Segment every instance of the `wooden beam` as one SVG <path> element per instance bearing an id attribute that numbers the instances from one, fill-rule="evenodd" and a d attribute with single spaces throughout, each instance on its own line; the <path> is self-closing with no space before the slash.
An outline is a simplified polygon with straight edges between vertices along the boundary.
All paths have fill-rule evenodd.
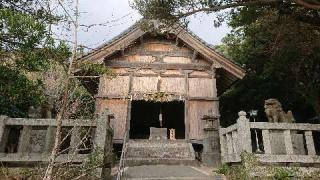
<path id="1" fill-rule="evenodd" d="M 211 101 L 219 101 L 219 98 L 215 97 L 189 97 L 186 99 L 191 100 L 196 100 Z"/>
<path id="2" fill-rule="evenodd" d="M 210 70 L 211 67 L 207 65 L 197 64 L 190 64 L 172 63 L 149 63 L 133 62 L 118 60 L 109 60 L 111 61 L 106 61 L 106 66 L 120 68 L 118 67 L 127 68 L 132 68 L 134 67 L 139 68 L 154 69 L 158 68 L 159 69 L 183 69 L 188 70 L 186 69 L 193 70 Z"/>
<path id="3" fill-rule="evenodd" d="M 126 55 L 133 55 L 150 56 L 158 56 L 162 55 L 172 57 L 181 57 L 192 58 L 192 56 L 193 54 L 189 52 L 173 51 L 147 51 L 144 49 L 139 50 L 130 52 L 127 52 Z"/>
<path id="4" fill-rule="evenodd" d="M 141 44 L 145 43 L 144 42 L 144 36 L 142 34 L 142 37 L 141 35 L 139 39 Z"/>
<path id="5" fill-rule="evenodd" d="M 236 77 L 240 79 L 242 79 L 244 77 L 245 73 L 244 69 L 234 63 L 218 53 L 209 47 L 205 45 L 198 39 L 197 39 L 185 30 L 183 29 L 182 28 L 179 34 L 177 34 L 177 38 L 178 37 L 191 47 L 196 50 L 207 59 L 211 61 L 214 59 L 220 64 L 221 64 L 223 68 Z"/>
<path id="6" fill-rule="evenodd" d="M 179 38 L 177 36 L 175 40 L 175 45 L 178 46 L 179 46 Z"/>
<path id="7" fill-rule="evenodd" d="M 210 75 L 190 75 L 189 78 L 201 78 L 212 79 L 212 76 Z"/>
<path id="8" fill-rule="evenodd" d="M 125 54 L 125 49 L 121 49 L 121 56 L 124 56 Z"/>
<path id="9" fill-rule="evenodd" d="M 195 49 L 193 52 L 192 58 L 192 62 L 198 62 L 196 60 L 198 53 Z"/>

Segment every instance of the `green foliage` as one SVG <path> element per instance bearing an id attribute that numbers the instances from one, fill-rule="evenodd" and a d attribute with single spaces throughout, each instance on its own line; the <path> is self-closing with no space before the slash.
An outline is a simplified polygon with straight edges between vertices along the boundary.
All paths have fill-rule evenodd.
<path id="1" fill-rule="evenodd" d="M 59 22 L 59 16 L 53 15 L 44 4 L 48 2 L 18 0 L 13 1 L 9 0 L 2 0 L 0 6 L 0 66 L 1 70 L 0 75 L 0 100 L 1 104 L 0 109 L 0 114 L 5 114 L 14 117 L 25 117 L 29 106 L 35 106 L 40 105 L 46 101 L 47 96 L 44 95 L 44 83 L 41 74 L 50 68 L 53 63 L 57 62 L 65 66 L 70 55 L 69 47 L 63 42 L 57 42 L 53 40 L 50 26 L 55 23 Z"/>
<path id="2" fill-rule="evenodd" d="M 290 180 L 294 173 L 291 171 L 287 169 L 281 168 L 276 168 L 274 174 L 274 178 L 277 180 Z"/>
<path id="3" fill-rule="evenodd" d="M 320 72 L 320 44 L 320 28 L 311 24 L 299 21 L 292 14 L 299 10 L 293 9 L 291 14 L 281 14 L 280 10 L 275 8 L 266 8 L 244 7 L 231 15 L 230 25 L 234 29 L 224 40 L 224 51 L 235 60 L 245 66 L 247 70 L 247 75 L 243 80 L 235 85 L 232 89 L 225 93 L 221 99 L 222 117 L 225 121 L 225 125 L 233 124 L 236 118 L 235 115 L 242 109 L 247 111 L 253 108 L 257 108 L 261 112 L 263 112 L 263 104 L 265 99 L 272 98 L 276 98 L 280 100 L 285 110 L 293 110 L 295 116 L 299 122 L 307 122 L 308 118 L 320 113 L 320 77 L 318 72 Z M 259 119 L 265 119 L 262 113 L 260 113 Z M 241 103 L 241 107 L 237 106 Z"/>
<path id="4" fill-rule="evenodd" d="M 93 118 L 95 109 L 95 100 L 93 96 L 82 86 L 76 81 L 72 83 L 72 87 L 70 88 L 71 96 L 69 97 L 68 110 L 65 115 L 65 118 L 75 119 L 88 118 Z"/>
<path id="5" fill-rule="evenodd" d="M 218 50 L 226 54 L 238 63 L 244 66 L 247 71 L 247 76 L 221 97 L 222 121 L 225 126 L 235 122 L 237 111 L 244 110 L 257 109 L 262 112 L 264 100 L 270 98 L 278 98 L 282 103 L 285 110 L 291 109 L 299 122 L 305 122 L 316 114 L 320 114 L 320 78 L 319 74 L 320 70 L 320 44 L 320 11 L 307 8 L 289 1 L 258 1 L 251 5 L 249 1 L 237 1 L 201 0 L 197 1 L 183 0 L 174 1 L 174 0 L 165 1 L 151 0 L 135 0 L 134 6 L 146 19 L 156 19 L 161 21 L 170 25 L 176 22 L 186 21 L 187 17 L 200 12 L 215 13 L 228 8 L 230 11 L 215 14 L 217 19 L 212 22 L 218 25 L 225 20 L 229 20 L 229 25 L 233 31 L 224 38 L 224 44 L 217 47 Z M 264 114 L 259 112 L 259 119 L 265 119 Z"/>
<path id="6" fill-rule="evenodd" d="M 81 73 L 82 76 L 94 76 L 105 75 L 110 78 L 112 78 L 116 76 L 116 73 L 113 72 L 112 69 L 111 69 L 107 67 L 103 64 L 99 64 L 87 63 L 78 62 L 77 67 L 81 69 L 82 72 Z"/>
<path id="7" fill-rule="evenodd" d="M 230 171 L 230 166 L 226 164 L 222 164 L 221 167 L 218 168 L 218 170 L 214 171 L 219 174 L 228 175 L 228 174 Z"/>
<path id="8" fill-rule="evenodd" d="M 5 66 L 0 66 L 0 105 L 1 103 L 0 110 L 0 114 L 7 115 L 13 117 L 25 117 L 29 106 L 33 105 L 39 105 L 43 99 L 41 92 L 38 87 L 41 86 L 41 82 L 35 83 L 31 81 L 23 74 L 17 71 L 11 69 Z"/>

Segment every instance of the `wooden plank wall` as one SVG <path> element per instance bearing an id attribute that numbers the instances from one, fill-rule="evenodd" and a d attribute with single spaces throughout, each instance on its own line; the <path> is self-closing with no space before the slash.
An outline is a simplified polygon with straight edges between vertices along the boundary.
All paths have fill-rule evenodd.
<path id="1" fill-rule="evenodd" d="M 105 76 L 104 76 L 100 78 L 99 90 L 98 92 L 99 96 L 117 95 L 121 96 L 125 96 L 128 94 L 129 90 L 129 76 L 116 76 L 116 77 L 111 79 Z"/>
<path id="2" fill-rule="evenodd" d="M 114 131 L 114 135 L 113 139 L 117 140 L 121 140 L 123 139 L 126 127 L 127 114 L 128 104 L 129 99 L 98 99 L 97 101 L 97 105 L 96 105 L 98 113 L 107 108 L 113 113 L 115 117 L 114 118 L 111 122 L 111 126 L 113 127 Z"/>
<path id="3" fill-rule="evenodd" d="M 119 73 L 117 77 L 113 79 L 109 79 L 105 76 L 101 77 L 99 87 L 98 100 L 100 109 L 105 108 L 109 108 L 115 115 L 115 119 L 113 123 L 115 130 L 115 139 L 121 139 L 125 131 L 126 120 L 130 118 L 130 101 L 129 97 L 130 93 L 153 93 L 158 91 L 177 94 L 181 94 L 185 100 L 186 106 L 186 118 L 185 122 L 186 128 L 186 134 L 189 139 L 200 140 L 203 138 L 202 128 L 204 127 L 204 123 L 201 119 L 203 115 L 207 114 L 210 109 L 218 112 L 218 101 L 213 99 L 217 98 L 216 84 L 216 80 L 212 74 L 208 69 L 194 69 L 192 70 L 180 68 L 192 65 L 201 65 L 211 67 L 210 63 L 198 56 L 196 52 L 184 46 L 177 46 L 176 42 L 171 42 L 167 40 L 163 41 L 158 39 L 144 39 L 143 42 L 137 43 L 121 52 L 118 56 L 114 56 L 106 61 L 124 62 L 126 66 L 117 67 L 113 65 L 115 73 Z M 154 68 L 145 68 L 154 63 L 163 64 L 171 64 L 168 69 Z M 131 66 L 130 63 L 142 63 L 140 67 Z"/>
<path id="4" fill-rule="evenodd" d="M 201 118 L 205 115 L 209 113 L 208 112 L 213 110 L 217 112 L 218 110 L 218 102 L 216 101 L 211 101 L 191 100 L 190 99 L 188 108 L 189 126 L 190 126 L 189 139 L 194 140 L 199 140 L 203 139 L 203 130 L 205 123 Z"/>

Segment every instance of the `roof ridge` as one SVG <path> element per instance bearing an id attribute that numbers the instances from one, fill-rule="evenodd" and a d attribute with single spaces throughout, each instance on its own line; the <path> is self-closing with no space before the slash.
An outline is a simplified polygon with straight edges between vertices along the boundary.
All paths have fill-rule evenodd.
<path id="1" fill-rule="evenodd" d="M 139 20 L 138 20 L 133 24 L 124 30 L 119 34 L 115 36 L 98 46 L 91 51 L 90 51 L 78 58 L 79 59 L 81 59 L 93 53 L 102 49 L 106 46 L 117 40 L 126 35 L 136 28 L 138 24 L 143 20 L 141 19 Z"/>

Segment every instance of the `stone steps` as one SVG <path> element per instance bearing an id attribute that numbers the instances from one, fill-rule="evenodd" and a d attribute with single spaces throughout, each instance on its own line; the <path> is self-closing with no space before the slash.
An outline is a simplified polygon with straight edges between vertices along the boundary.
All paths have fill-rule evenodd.
<path id="1" fill-rule="evenodd" d="M 127 145 L 128 145 L 126 155 L 125 161 L 126 165 L 130 166 L 147 165 L 161 164 L 174 165 L 197 165 L 197 162 L 195 158 L 195 154 L 191 143 L 187 143 L 186 141 L 182 140 L 174 140 L 176 141 L 164 140 L 161 141 L 157 140 L 130 140 Z"/>
<path id="2" fill-rule="evenodd" d="M 140 166 L 130 167 L 126 168 L 124 175 L 124 179 L 131 180 L 186 180 L 225 180 L 222 176 L 214 174 L 210 174 L 210 172 L 205 172 L 201 170 L 196 167 L 189 166 L 171 165 L 143 165 L 145 166 Z"/>

